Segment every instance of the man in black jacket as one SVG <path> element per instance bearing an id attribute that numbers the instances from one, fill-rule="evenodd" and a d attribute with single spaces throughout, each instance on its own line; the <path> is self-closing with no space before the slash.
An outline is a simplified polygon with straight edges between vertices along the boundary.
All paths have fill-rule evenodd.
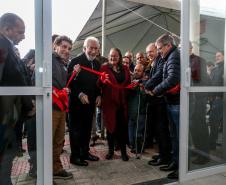
<path id="1" fill-rule="evenodd" d="M 178 179 L 178 169 L 177 169 L 179 161 L 179 125 L 180 103 L 180 90 L 173 93 L 165 93 L 177 86 L 180 82 L 180 52 L 175 45 L 175 42 L 172 36 L 165 34 L 158 38 L 155 44 L 158 52 L 165 61 L 163 69 L 163 78 L 161 83 L 155 87 L 153 92 L 150 92 L 150 95 L 160 97 L 164 95 L 167 106 L 167 115 L 169 123 L 172 147 L 173 154 L 172 155 L 172 163 L 167 166 L 160 167 L 160 170 L 164 171 L 175 170 L 167 176 L 172 179 Z"/>
<path id="2" fill-rule="evenodd" d="M 71 81 L 70 86 L 71 90 L 69 110 L 70 112 L 70 137 L 71 151 L 70 162 L 73 164 L 82 166 L 86 166 L 89 164 L 84 160 L 98 161 L 99 159 L 98 157 L 94 156 L 89 153 L 89 143 L 91 135 L 91 131 L 93 116 L 95 112 L 95 106 L 100 106 L 101 101 L 100 90 L 96 87 L 96 82 L 99 76 L 86 70 L 82 69 L 82 70 L 76 78 L 76 80 Z M 84 52 L 80 55 L 72 59 L 68 69 L 69 74 L 72 72 L 74 65 L 79 64 L 84 67 L 98 71 L 99 71 L 100 67 L 100 63 L 96 60 L 96 56 L 99 48 L 99 40 L 94 37 L 88 37 L 84 42 L 83 48 Z"/>
<path id="3" fill-rule="evenodd" d="M 15 122 L 15 116 L 16 120 L 25 121 L 29 116 L 33 116 L 35 112 L 35 101 L 29 96 L 14 95 L 16 96 L 0 96 L 0 147 L 0 185 L 12 185 L 11 178 L 10 179 L 11 174 L 12 162 L 16 154 L 17 145 L 15 133 L 13 129 Z M 23 20 L 18 16 L 12 13 L 7 13 L 2 15 L 0 19 L 0 87 L 13 86 L 28 86 L 31 84 L 29 76 L 27 72 L 24 64 L 20 58 L 16 54 L 14 50 L 16 45 L 25 38 L 25 26 Z M 14 105 L 16 108 L 16 114 L 14 111 Z"/>
<path id="4" fill-rule="evenodd" d="M 154 128 L 155 137 L 157 138 L 159 146 L 159 156 L 155 156 L 153 160 L 149 161 L 148 164 L 156 166 L 169 163 L 171 159 L 171 147 L 170 136 L 169 132 L 167 115 L 166 110 L 166 103 L 164 97 L 160 97 L 150 96 L 149 101 L 147 113 L 147 128 L 151 127 L 151 125 L 155 125 L 150 129 Z M 156 47 L 154 43 L 152 43 L 147 46 L 146 51 L 148 57 L 152 62 L 152 69 L 150 73 L 149 79 L 145 86 L 145 90 L 147 94 L 153 90 L 158 84 L 162 82 L 162 78 L 164 61 L 158 53 Z M 149 135 L 150 131 L 146 133 Z"/>

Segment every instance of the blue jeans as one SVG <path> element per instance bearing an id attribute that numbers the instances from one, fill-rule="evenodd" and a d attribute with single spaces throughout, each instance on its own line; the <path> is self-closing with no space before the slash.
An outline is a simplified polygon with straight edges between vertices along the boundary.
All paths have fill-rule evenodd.
<path id="1" fill-rule="evenodd" d="M 212 105 L 212 109 L 210 115 L 209 122 L 210 120 L 210 135 L 209 142 L 210 146 L 216 146 L 216 142 L 218 138 L 219 126 L 221 121 L 223 117 L 223 100 L 221 99 L 217 100 L 214 100 Z"/>
<path id="2" fill-rule="evenodd" d="M 101 130 L 101 109 L 99 106 L 97 109 L 96 117 L 96 121 L 97 125 L 96 126 L 97 130 Z"/>
<path id="3" fill-rule="evenodd" d="M 171 105 L 167 104 L 167 115 L 169 123 L 170 129 L 170 133 L 172 145 L 172 150 L 173 152 L 172 159 L 174 163 L 179 164 L 179 121 L 180 109 L 180 105 Z"/>
<path id="4" fill-rule="evenodd" d="M 134 148 L 135 147 L 135 143 L 136 131 L 137 129 L 137 137 L 143 137 L 144 135 L 144 131 L 145 121 L 146 119 L 145 114 L 140 114 L 138 122 L 138 128 L 137 125 L 137 120 L 138 119 L 134 120 L 129 119 L 128 128 L 128 132 L 130 145 Z"/>

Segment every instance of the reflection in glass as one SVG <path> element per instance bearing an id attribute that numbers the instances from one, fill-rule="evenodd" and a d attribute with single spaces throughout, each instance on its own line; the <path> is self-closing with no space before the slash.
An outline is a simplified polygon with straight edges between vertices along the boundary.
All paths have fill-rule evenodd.
<path id="1" fill-rule="evenodd" d="M 223 132 L 222 125 L 223 122 L 222 117 L 223 107 L 216 112 L 214 110 L 215 105 L 210 101 L 208 99 L 209 93 L 189 93 L 189 151 L 188 155 L 189 169 L 187 170 L 192 170 L 218 165 L 225 163 L 225 159 L 223 157 L 223 153 L 222 146 L 223 148 L 222 140 L 222 136 Z M 215 133 L 214 142 L 214 147 L 211 142 L 213 133 Z M 214 114 L 215 120 L 211 120 L 211 114 Z M 218 123 L 214 122 L 218 119 Z"/>
<path id="2" fill-rule="evenodd" d="M 35 101 L 35 97 L 22 95 L 14 95 L 12 96 L 0 96 L 0 180 L 1 178 L 0 184 L 11 184 L 11 175 L 17 175 L 23 173 L 27 173 L 29 170 L 29 166 L 31 167 L 29 175 L 36 178 L 30 174 L 34 166 L 35 170 L 36 169 L 36 124 L 35 107 L 34 109 Z M 31 159 L 27 160 L 28 157 L 23 156 L 27 154 L 25 149 L 28 149 L 28 153 Z M 35 175 L 37 170 L 35 171 Z"/>

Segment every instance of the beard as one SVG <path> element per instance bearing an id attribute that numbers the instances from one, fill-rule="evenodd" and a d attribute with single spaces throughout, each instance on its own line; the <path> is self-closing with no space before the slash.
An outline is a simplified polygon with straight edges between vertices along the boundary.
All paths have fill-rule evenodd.
<path id="1" fill-rule="evenodd" d="M 89 61 L 93 61 L 96 57 L 96 56 L 91 57 L 93 56 L 90 57 L 90 55 L 86 53 L 85 53 L 87 58 Z"/>

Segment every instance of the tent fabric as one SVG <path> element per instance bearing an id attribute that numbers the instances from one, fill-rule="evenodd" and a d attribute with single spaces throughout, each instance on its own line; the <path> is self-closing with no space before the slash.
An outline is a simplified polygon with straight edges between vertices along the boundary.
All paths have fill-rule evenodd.
<path id="1" fill-rule="evenodd" d="M 147 45 L 152 42 L 155 42 L 157 38 L 163 34 L 166 34 L 167 32 L 161 29 L 150 22 L 121 6 L 112 0 L 107 0 L 106 17 L 106 56 L 112 47 L 116 47 L 120 49 L 123 55 L 126 51 L 131 51 L 135 54 L 138 52 L 143 51 L 145 52 Z M 162 27 L 180 36 L 180 11 L 171 9 L 137 3 L 125 1 L 126 0 L 117 0 L 118 2 L 131 9 L 135 12 L 139 14 Z M 82 48 L 84 40 L 89 36 L 96 36 L 101 42 L 102 36 L 102 0 L 98 4 L 90 18 L 73 44 L 73 46 L 70 57 L 71 58 L 77 55 L 82 52 Z M 177 43 L 180 42 L 178 38 L 174 37 Z"/>

